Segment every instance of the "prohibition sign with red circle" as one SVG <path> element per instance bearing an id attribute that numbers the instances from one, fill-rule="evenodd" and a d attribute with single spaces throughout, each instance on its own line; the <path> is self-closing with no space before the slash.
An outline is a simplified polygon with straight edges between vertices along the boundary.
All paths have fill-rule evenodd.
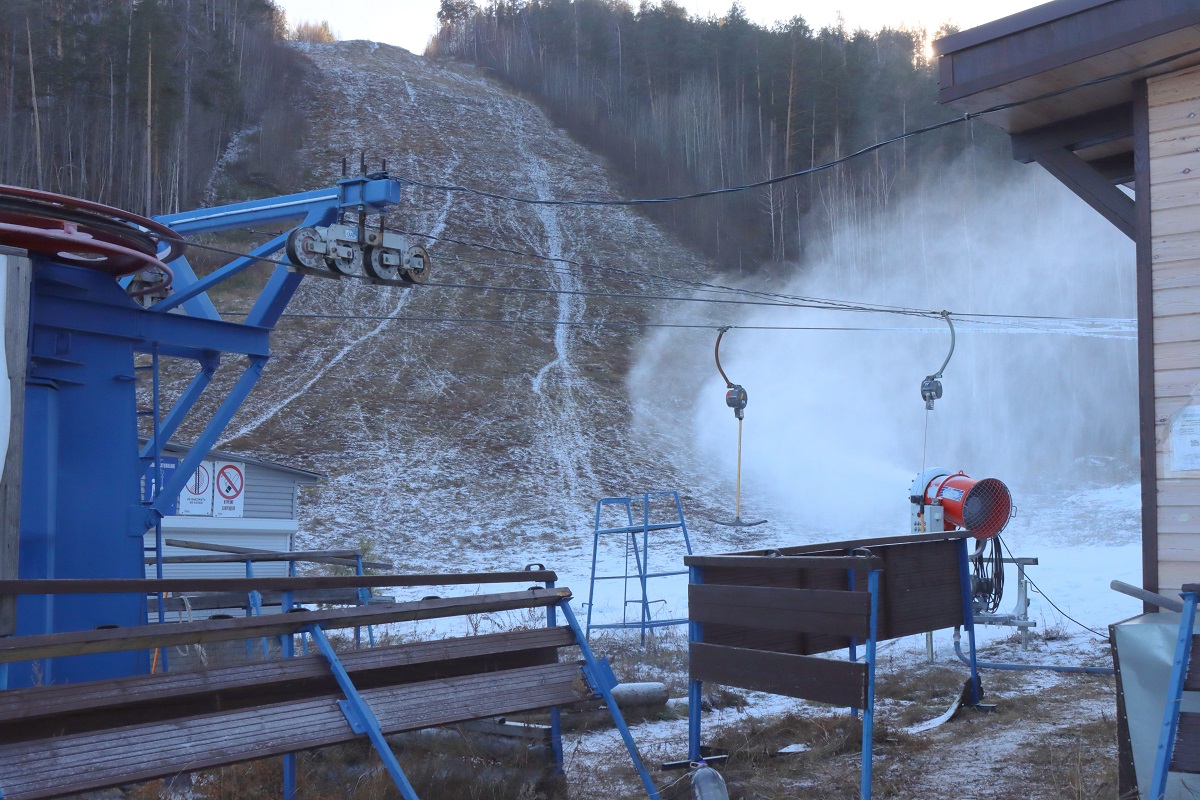
<path id="1" fill-rule="evenodd" d="M 189 479 L 186 485 L 186 490 L 191 494 L 199 496 L 207 493 L 209 485 L 209 471 L 201 464 Z"/>
<path id="2" fill-rule="evenodd" d="M 217 474 L 216 488 L 220 495 L 227 500 L 236 499 L 242 492 L 244 485 L 244 477 L 239 467 L 228 464 L 221 467 Z"/>

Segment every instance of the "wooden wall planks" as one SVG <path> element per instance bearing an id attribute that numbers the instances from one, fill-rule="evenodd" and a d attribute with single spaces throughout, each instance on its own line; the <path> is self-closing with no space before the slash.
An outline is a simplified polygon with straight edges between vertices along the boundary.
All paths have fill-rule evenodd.
<path id="1" fill-rule="evenodd" d="M 1157 531 L 1146 532 L 1155 539 L 1158 567 L 1158 586 L 1151 588 L 1170 595 L 1184 583 L 1200 579 L 1200 470 L 1175 470 L 1181 464 L 1173 451 L 1172 434 L 1179 416 L 1200 403 L 1200 69 L 1193 67 L 1147 80 L 1150 183 L 1153 324 L 1155 449 L 1157 478 Z"/>

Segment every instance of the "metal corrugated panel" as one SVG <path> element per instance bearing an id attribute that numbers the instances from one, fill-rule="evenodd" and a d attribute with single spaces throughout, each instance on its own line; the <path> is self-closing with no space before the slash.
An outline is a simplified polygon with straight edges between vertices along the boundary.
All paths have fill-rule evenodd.
<path id="1" fill-rule="evenodd" d="M 243 513 L 245 518 L 274 519 L 295 519 L 297 514 L 296 503 L 296 482 L 295 478 L 264 466 L 246 463 L 246 483 Z"/>
<path id="2" fill-rule="evenodd" d="M 164 519 L 164 539 L 171 538 L 221 545 L 255 548 L 265 551 L 287 551 L 291 549 L 292 538 L 297 528 L 293 520 L 255 520 L 244 518 L 173 517 Z M 164 564 L 164 577 L 190 578 L 194 577 L 233 578 L 246 576 L 245 564 Z M 254 563 L 254 574 L 258 577 L 287 577 L 287 562 Z M 165 547 L 163 555 L 200 555 L 206 551 Z M 153 531 L 145 536 L 145 547 L 154 548 L 154 535 Z M 147 578 L 155 576 L 155 567 L 151 564 L 146 567 Z"/>

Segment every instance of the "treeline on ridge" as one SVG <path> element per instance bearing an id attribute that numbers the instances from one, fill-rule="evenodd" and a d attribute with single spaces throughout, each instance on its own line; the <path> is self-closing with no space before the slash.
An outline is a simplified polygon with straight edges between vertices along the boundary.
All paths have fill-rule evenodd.
<path id="1" fill-rule="evenodd" d="M 234 136 L 240 132 L 247 183 L 261 184 L 262 194 L 274 193 L 293 171 L 303 125 L 297 98 L 304 90 L 306 61 L 282 42 L 288 33 L 282 12 L 269 0 L 8 0 L 0 17 L 0 74 L 6 98 L 0 123 L 0 182 L 66 193 L 149 214 L 170 212 L 202 204 L 213 168 Z"/>
<path id="2" fill-rule="evenodd" d="M 799 16 L 768 29 L 751 22 L 737 2 L 722 17 L 694 18 L 672 0 L 654 4 L 646 0 L 636 9 L 623 0 L 491 0 L 481 7 L 468 0 L 442 0 L 441 29 L 426 55 L 473 60 L 539 101 L 577 139 L 606 156 L 629 180 L 629 189 L 641 196 L 677 195 L 718 187 L 742 185 L 810 168 L 897 134 L 949 119 L 955 113 L 936 105 L 937 84 L 924 30 L 882 28 L 877 32 L 831 27 L 814 30 Z M 889 205 L 922 168 L 947 162 L 970 144 L 974 132 L 964 127 L 911 139 L 837 169 L 763 189 L 649 208 L 652 214 L 732 270 L 749 270 L 765 262 L 797 261 L 831 224 L 865 217 Z"/>

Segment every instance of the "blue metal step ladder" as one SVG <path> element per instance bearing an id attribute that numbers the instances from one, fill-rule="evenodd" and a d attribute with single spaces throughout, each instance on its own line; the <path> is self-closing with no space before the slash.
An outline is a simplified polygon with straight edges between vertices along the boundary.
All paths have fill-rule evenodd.
<path id="1" fill-rule="evenodd" d="M 677 529 L 681 532 L 685 553 L 679 553 L 678 557 L 693 554 L 678 491 L 645 492 L 640 498 L 602 498 L 596 504 L 592 562 L 585 635 L 590 638 L 591 629 L 639 629 L 643 644 L 648 631 L 654 628 L 687 624 L 687 618 L 654 620 L 650 611 L 650 604 L 660 602 L 649 598 L 649 580 L 658 578 L 687 575 L 686 569 L 652 572 L 650 565 L 651 534 Z M 622 581 L 622 618 L 620 622 L 593 623 L 597 581 Z M 598 558 L 602 537 L 620 536 L 625 547 L 624 570 L 621 574 L 597 574 Z M 655 499 L 673 502 L 674 516 L 663 522 L 651 522 L 651 505 Z M 610 507 L 623 512 L 626 524 L 615 527 L 602 527 L 602 519 L 605 509 Z M 630 605 L 638 606 L 640 613 L 636 620 L 629 619 L 628 611 Z M 635 523 L 634 504 L 641 502 L 641 524 Z M 631 599 L 629 589 L 631 580 L 635 582 L 635 597 Z M 629 569 L 632 556 L 633 570 Z"/>
<path id="2" fill-rule="evenodd" d="M 1192 675 L 1191 654 L 1193 643 L 1193 630 L 1200 591 L 1200 584 L 1183 585 L 1180 595 L 1184 601 L 1177 638 L 1175 654 L 1168 688 L 1150 792 L 1148 796 L 1149 800 L 1164 800 L 1169 772 L 1200 773 L 1200 764 L 1194 753 L 1200 743 L 1200 714 L 1181 712 L 1182 692 L 1200 689 L 1200 676 Z M 1180 739 L 1184 739 L 1187 747 L 1179 748 Z"/>

